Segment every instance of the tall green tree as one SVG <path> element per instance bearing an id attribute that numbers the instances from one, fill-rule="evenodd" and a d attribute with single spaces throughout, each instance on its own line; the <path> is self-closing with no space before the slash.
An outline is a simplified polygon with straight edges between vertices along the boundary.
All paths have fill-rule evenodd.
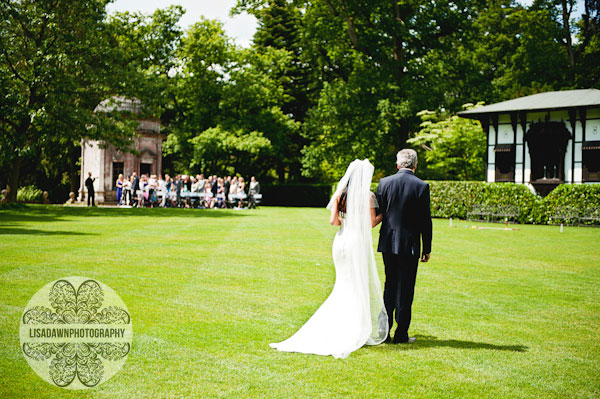
<path id="1" fill-rule="evenodd" d="M 415 146 L 420 155 L 419 166 L 419 175 L 426 179 L 439 180 L 484 180 L 485 176 L 486 138 L 479 122 L 454 115 L 447 115 L 438 112 L 423 110 L 417 114 L 421 119 L 420 130 L 406 142 Z M 466 104 L 465 109 L 473 109 L 473 104 Z"/>
<path id="2" fill-rule="evenodd" d="M 2 83 L 0 90 L 0 116 L 3 133 L 0 137 L 0 163 L 11 165 L 7 181 L 10 188 L 8 200 L 15 200 L 22 172 L 29 161 L 39 159 L 41 149 L 45 146 L 72 143 L 83 137 L 105 139 L 119 145 L 125 145 L 131 132 L 130 125 L 117 123 L 108 115 L 94 112 L 95 107 L 113 92 L 114 77 L 118 75 L 121 57 L 111 29 L 105 22 L 105 0 L 87 0 L 76 2 L 57 0 L 25 1 L 0 2 L 0 72 Z"/>

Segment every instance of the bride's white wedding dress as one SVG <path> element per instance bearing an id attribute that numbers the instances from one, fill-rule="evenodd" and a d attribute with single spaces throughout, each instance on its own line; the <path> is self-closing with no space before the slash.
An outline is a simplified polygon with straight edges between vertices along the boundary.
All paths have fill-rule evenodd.
<path id="1" fill-rule="evenodd" d="M 384 341 L 388 334 L 388 321 L 382 297 L 380 283 L 375 264 L 371 232 L 370 208 L 374 205 L 374 197 L 370 191 L 370 184 L 373 172 L 373 167 L 368 160 L 354 160 L 341 180 L 328 208 L 333 205 L 333 200 L 347 187 L 347 211 L 342 220 L 341 226 L 334 239 L 332 251 L 336 274 L 336 280 L 332 291 L 328 298 L 306 323 L 291 337 L 282 342 L 269 345 L 281 351 L 296 352 L 323 355 L 331 355 L 337 358 L 343 358 L 364 345 L 375 345 Z"/>

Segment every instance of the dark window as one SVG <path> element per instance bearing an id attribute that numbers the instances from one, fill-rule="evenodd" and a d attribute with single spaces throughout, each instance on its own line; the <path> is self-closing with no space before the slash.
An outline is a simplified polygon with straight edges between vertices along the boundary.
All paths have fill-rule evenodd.
<path id="1" fill-rule="evenodd" d="M 515 145 L 511 144 L 500 144 L 495 146 L 495 182 L 514 182 L 515 178 Z"/>
<path id="2" fill-rule="evenodd" d="M 582 164 L 583 168 L 582 175 L 583 181 L 592 182 L 600 182 L 600 141 L 596 141 L 592 142 L 584 142 L 582 148 Z"/>
<path id="3" fill-rule="evenodd" d="M 140 163 L 140 175 L 147 174 L 147 175 L 151 175 L 151 170 L 152 164 L 150 163 Z"/>
<path id="4" fill-rule="evenodd" d="M 113 162 L 112 175 L 112 188 L 116 190 L 116 182 L 118 178 L 119 174 L 123 174 L 124 168 L 124 163 L 122 162 Z"/>
<path id="5" fill-rule="evenodd" d="M 550 180 L 554 185 L 564 181 L 564 161 L 567 144 L 571 137 L 570 133 L 563 122 L 537 122 L 532 124 L 524 137 L 528 145 L 531 161 L 531 181 L 548 183 Z"/>

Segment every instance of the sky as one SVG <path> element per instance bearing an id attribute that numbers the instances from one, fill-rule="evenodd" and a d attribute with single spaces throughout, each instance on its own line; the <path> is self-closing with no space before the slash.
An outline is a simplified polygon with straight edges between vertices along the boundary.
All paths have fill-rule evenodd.
<path id="1" fill-rule="evenodd" d="M 217 19 L 223 22 L 227 34 L 235 40 L 237 44 L 245 47 L 249 46 L 257 25 L 256 19 L 252 16 L 245 13 L 234 17 L 229 17 L 229 12 L 236 2 L 236 0 L 117 0 L 107 6 L 108 12 L 119 11 L 137 11 L 147 14 L 151 14 L 158 8 L 165 8 L 171 5 L 181 5 L 186 11 L 180 21 L 180 25 L 185 28 L 199 20 L 201 15 L 209 19 Z"/>
<path id="2" fill-rule="evenodd" d="M 211 19 L 217 19 L 223 22 L 227 34 L 235 40 L 237 44 L 246 47 L 250 45 L 253 36 L 257 25 L 256 19 L 252 16 L 245 13 L 234 17 L 229 17 L 229 12 L 236 2 L 236 0 L 116 0 L 108 6 L 109 12 L 114 11 L 138 11 L 148 14 L 153 13 L 158 8 L 164 8 L 170 5 L 182 5 L 186 12 L 180 21 L 180 25 L 185 28 L 199 20 L 201 16 Z M 583 11 L 583 0 L 577 0 L 576 7 L 573 12 L 572 17 L 579 17 Z M 532 5 L 533 0 L 520 0 L 518 2 L 526 6 Z"/>

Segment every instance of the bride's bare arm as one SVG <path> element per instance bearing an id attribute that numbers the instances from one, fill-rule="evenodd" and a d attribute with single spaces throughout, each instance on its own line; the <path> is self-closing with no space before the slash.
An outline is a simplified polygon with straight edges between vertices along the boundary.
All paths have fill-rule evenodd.
<path id="1" fill-rule="evenodd" d="M 379 224 L 382 220 L 383 215 L 381 214 L 377 215 L 376 210 L 375 198 L 373 194 L 371 194 L 370 203 L 371 208 L 370 211 L 371 220 L 372 228 L 373 228 Z"/>
<path id="2" fill-rule="evenodd" d="M 379 224 L 382 220 L 383 215 L 381 214 L 377 215 L 376 213 L 376 209 L 375 208 L 371 208 L 371 220 L 372 228 L 373 228 Z"/>
<path id="3" fill-rule="evenodd" d="M 341 221 L 339 218 L 339 208 L 338 210 L 339 197 L 337 197 L 331 209 L 330 220 L 330 224 L 336 226 L 337 226 L 341 225 Z"/>

